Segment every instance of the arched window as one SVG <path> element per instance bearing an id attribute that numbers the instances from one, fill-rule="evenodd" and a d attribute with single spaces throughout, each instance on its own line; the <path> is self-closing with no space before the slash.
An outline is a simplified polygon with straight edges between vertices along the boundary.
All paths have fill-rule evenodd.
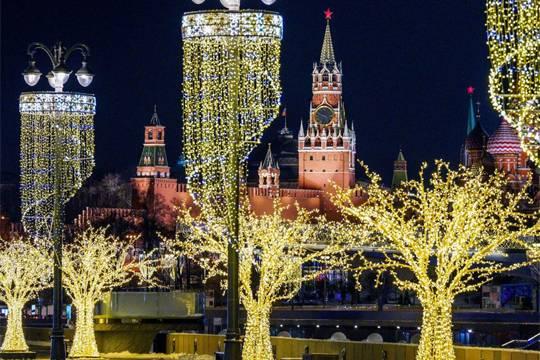
<path id="1" fill-rule="evenodd" d="M 326 160 L 326 156 L 322 156 L 322 161 L 325 161 Z"/>
<path id="2" fill-rule="evenodd" d="M 343 140 L 340 136 L 340 138 L 338 138 L 336 146 L 338 147 L 342 147 L 343 145 Z"/>
<path id="3" fill-rule="evenodd" d="M 151 129 L 148 133 L 148 138 L 149 140 L 153 140 L 153 132 Z"/>
<path id="4" fill-rule="evenodd" d="M 158 140 L 162 140 L 162 131 L 159 131 L 158 134 L 158 138 L 157 136 Z"/>
<path id="5" fill-rule="evenodd" d="M 310 156 L 309 159 L 311 161 L 313 161 L 314 157 L 313 159 L 313 156 Z"/>

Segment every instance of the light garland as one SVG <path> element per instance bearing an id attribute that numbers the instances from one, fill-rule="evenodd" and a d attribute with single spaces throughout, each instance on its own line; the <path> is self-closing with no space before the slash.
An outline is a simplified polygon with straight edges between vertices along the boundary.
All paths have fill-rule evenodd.
<path id="1" fill-rule="evenodd" d="M 153 274 L 154 261 L 150 257 L 144 258 L 134 258 L 134 250 L 132 244 L 126 244 L 115 237 L 106 235 L 106 229 L 97 229 L 89 228 L 82 233 L 78 235 L 73 243 L 64 245 L 62 269 L 63 275 L 63 284 L 75 307 L 77 316 L 75 326 L 75 332 L 71 349 L 69 354 L 69 358 L 80 358 L 99 357 L 94 330 L 94 308 L 96 303 L 104 298 L 105 293 L 128 283 L 137 276 L 141 280 L 141 270 L 145 269 L 145 275 Z M 144 281 L 150 282 L 153 280 L 145 276 Z"/>
<path id="2" fill-rule="evenodd" d="M 20 141 L 21 195 L 21 203 L 22 221 L 27 232 L 34 237 L 49 237 L 53 212 L 55 157 L 60 156 L 62 160 L 60 167 L 64 202 L 68 201 L 82 185 L 82 182 L 90 176 L 94 165 L 94 138 L 93 117 L 95 113 L 96 100 L 93 95 L 73 93 L 34 92 L 21 94 L 20 99 L 21 127 Z"/>
<path id="3" fill-rule="evenodd" d="M 530 203 L 526 186 L 518 193 L 507 192 L 507 180 L 503 174 L 499 173 L 487 178 L 479 171 L 462 167 L 455 172 L 444 162 L 436 162 L 436 168 L 426 182 L 425 164 L 421 169 L 418 180 L 412 180 L 391 192 L 382 186 L 380 176 L 367 171 L 371 181 L 365 190 L 368 196 L 367 201 L 358 207 L 352 204 L 349 192 L 342 191 L 336 199 L 337 204 L 356 224 L 352 234 L 368 233 L 372 246 L 381 250 L 386 257 L 382 262 L 374 262 L 364 259 L 358 271 L 369 269 L 378 272 L 379 276 L 387 270 L 392 276 L 398 289 L 415 291 L 423 307 L 423 318 L 417 360 L 455 360 L 452 331 L 452 304 L 457 295 L 473 291 L 492 279 L 494 275 L 512 270 L 530 264 L 527 260 L 510 264 L 496 261 L 492 256 L 505 247 L 525 249 L 534 257 L 536 248 L 528 240 L 540 234 L 540 224 L 537 213 L 522 213 L 522 205 Z M 357 247 L 365 244 L 351 239 L 350 246 Z"/>
<path id="4" fill-rule="evenodd" d="M 489 78 L 490 100 L 495 109 L 517 130 L 522 142 L 522 146 L 529 156 L 536 164 L 540 164 L 540 0 L 487 0 L 487 41 L 492 67 Z"/>
<path id="5" fill-rule="evenodd" d="M 17 239 L 0 243 L 0 300 L 8 306 L 7 328 L 0 351 L 13 352 L 24 352 L 29 350 L 24 337 L 22 321 L 23 309 L 27 302 L 38 295 L 40 291 L 50 287 L 50 282 L 52 274 L 52 256 L 47 250 L 39 247 L 24 239 Z"/>
<path id="6" fill-rule="evenodd" d="M 264 130 L 278 114 L 281 92 L 279 79 L 280 61 L 280 45 L 282 34 L 282 17 L 270 12 L 242 10 L 238 12 L 214 11 L 186 13 L 182 21 L 183 47 L 183 102 L 184 148 L 189 189 L 198 205 L 209 205 L 220 216 L 231 216 L 237 190 L 234 185 L 239 167 L 242 183 L 245 176 L 245 161 L 248 155 L 257 144 Z"/>
<path id="7" fill-rule="evenodd" d="M 346 258 L 343 254 L 346 248 L 342 240 L 347 228 L 339 224 L 332 224 L 323 218 L 302 209 L 297 209 L 299 215 L 293 220 L 285 219 L 283 215 L 284 208 L 279 205 L 279 200 L 275 200 L 273 212 L 259 217 L 246 208 L 240 212 L 240 232 L 237 247 L 239 255 L 239 268 L 240 300 L 246 311 L 247 317 L 242 359 L 247 360 L 272 360 L 273 356 L 270 338 L 270 317 L 274 303 L 291 299 L 298 293 L 303 282 L 313 280 L 332 268 L 345 266 Z M 178 222 L 188 231 L 177 235 L 176 241 L 168 240 L 167 245 L 193 260 L 206 271 L 206 278 L 219 277 L 226 277 L 228 249 L 227 222 L 222 218 L 209 217 L 205 214 L 195 218 L 185 212 Z M 301 265 L 319 263 L 319 270 L 304 273 Z M 222 281 L 222 286 L 226 290 L 226 281 Z"/>

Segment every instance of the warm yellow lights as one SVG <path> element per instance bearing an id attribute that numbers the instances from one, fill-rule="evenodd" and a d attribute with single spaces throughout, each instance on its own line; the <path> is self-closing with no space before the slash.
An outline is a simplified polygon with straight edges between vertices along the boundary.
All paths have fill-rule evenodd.
<path id="1" fill-rule="evenodd" d="M 527 265 L 527 262 L 506 263 L 497 261 L 496 255 L 499 250 L 507 247 L 525 249 L 533 255 L 534 247 L 527 241 L 540 233 L 538 214 L 523 213 L 522 206 L 530 201 L 527 195 L 527 186 L 517 193 L 507 192 L 507 180 L 502 173 L 487 177 L 479 171 L 462 167 L 457 171 L 450 169 L 447 163 L 437 162 L 435 170 L 426 182 L 425 165 L 420 172 L 419 179 L 406 182 L 402 187 L 390 192 L 382 186 L 380 176 L 368 172 L 372 182 L 366 188 L 368 199 L 364 204 L 357 206 L 352 205 L 346 191 L 340 194 L 337 202 L 346 214 L 351 217 L 359 234 L 367 232 L 373 246 L 380 249 L 385 255 L 385 261 L 375 262 L 365 259 L 359 271 L 370 269 L 383 273 L 388 270 L 399 289 L 414 291 L 422 303 L 423 317 L 421 337 L 417 356 L 417 360 L 454 360 L 452 329 L 452 303 L 457 295 L 475 290 L 492 279 L 494 275 Z M 355 240 L 350 240 L 351 245 L 355 247 Z"/>
<path id="2" fill-rule="evenodd" d="M 280 45 L 282 33 L 282 18 L 278 14 L 259 11 L 243 10 L 239 12 L 217 11 L 188 13 L 184 15 L 182 24 L 183 44 L 183 102 L 184 148 L 189 189 L 198 204 L 211 204 L 215 212 L 223 215 L 230 213 L 238 190 L 234 185 L 236 176 L 244 177 L 244 162 L 251 150 L 256 146 L 263 131 L 278 114 L 281 92 L 279 77 L 280 61 Z"/>
<path id="3" fill-rule="evenodd" d="M 492 67 L 489 78 L 490 98 L 494 107 L 518 132 L 522 141 L 523 148 L 536 163 L 540 164 L 540 44 L 540 0 L 487 0 L 487 25 L 488 45 Z"/>
<path id="4" fill-rule="evenodd" d="M 35 237 L 49 237 L 52 221 L 54 197 L 54 178 L 56 169 L 61 172 L 62 186 L 62 199 L 65 203 L 72 197 L 91 173 L 94 165 L 94 139 L 93 118 L 95 111 L 95 96 L 75 93 L 34 92 L 20 94 L 21 132 L 20 136 L 21 200 L 22 220 L 26 232 Z M 58 164 L 54 163 L 57 156 L 61 160 Z"/>
<path id="5" fill-rule="evenodd" d="M 274 212 L 260 217 L 245 209 L 240 212 L 240 230 L 237 248 L 239 255 L 239 268 L 240 300 L 246 311 L 247 317 L 242 360 L 273 360 L 273 355 L 270 340 L 270 317 L 273 303 L 290 299 L 295 296 L 303 282 L 312 280 L 339 263 L 346 257 L 340 256 L 346 247 L 337 240 L 344 237 L 335 235 L 337 231 L 343 232 L 341 226 L 332 227 L 323 217 L 315 217 L 305 210 L 298 210 L 298 217 L 294 220 L 286 220 L 283 215 L 283 209 L 276 200 Z M 207 277 L 226 276 L 228 238 L 226 221 L 222 218 L 215 218 L 204 216 L 194 218 L 185 213 L 179 220 L 186 231 L 180 234 L 173 245 L 183 254 L 191 258 L 207 272 Z M 319 264 L 318 269 L 308 273 L 302 271 L 302 264 Z"/>
<path id="6" fill-rule="evenodd" d="M 4 302 L 8 308 L 7 328 L 1 349 L 3 351 L 29 351 L 24 336 L 22 322 L 22 313 L 24 305 L 30 300 L 38 295 L 39 291 L 49 288 L 52 271 L 52 256 L 47 250 L 36 246 L 24 239 L 16 239 L 11 241 L 0 243 L 0 301 Z"/>
<path id="7" fill-rule="evenodd" d="M 139 274 L 141 268 L 149 269 L 152 265 L 152 261 L 136 257 L 132 245 L 121 242 L 118 238 L 106 235 L 106 230 L 90 228 L 77 236 L 74 242 L 64 246 L 64 254 L 62 268 L 64 286 L 68 295 L 72 299 L 76 312 L 75 332 L 72 346 L 69 354 L 70 358 L 78 358 L 99 357 L 94 331 L 94 308 L 96 303 L 103 298 L 105 292 L 127 284 Z"/>

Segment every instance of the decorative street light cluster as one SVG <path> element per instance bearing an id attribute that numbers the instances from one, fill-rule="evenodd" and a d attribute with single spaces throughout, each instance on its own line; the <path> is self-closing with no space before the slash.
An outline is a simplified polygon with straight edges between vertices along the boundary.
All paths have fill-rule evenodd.
<path id="1" fill-rule="evenodd" d="M 60 270 L 62 262 L 62 245 L 64 233 L 64 212 L 65 204 L 75 193 L 91 174 L 94 166 L 94 134 L 93 119 L 97 102 L 93 95 L 67 92 L 63 92 L 63 87 L 69 79 L 71 72 L 66 66 L 66 62 L 71 55 L 77 52 L 82 55 L 82 66 L 75 74 L 80 85 L 85 87 L 90 85 L 94 76 L 88 68 L 86 59 L 89 55 L 89 48 L 83 44 L 78 44 L 66 49 L 60 42 L 51 49 L 40 43 L 32 43 L 28 48 L 29 66 L 23 73 L 24 81 L 31 86 L 35 86 L 41 78 L 41 72 L 36 66 L 35 56 L 38 51 L 44 52 L 52 63 L 52 69 L 46 76 L 50 86 L 54 88 L 55 92 L 23 92 L 20 97 L 21 129 L 20 141 L 21 159 L 20 163 L 21 175 L 21 205 L 22 221 L 26 232 L 35 239 L 52 239 L 54 251 L 54 277 L 53 300 L 54 306 L 53 327 L 51 339 L 51 359 L 65 360 L 65 347 L 62 322 L 62 283 Z"/>
<path id="2" fill-rule="evenodd" d="M 57 92 L 62 92 L 64 84 L 68 81 L 72 72 L 66 66 L 66 62 L 72 53 L 78 51 L 83 57 L 81 68 L 75 74 L 80 85 L 87 88 L 92 82 L 94 75 L 89 69 L 87 65 L 87 58 L 90 54 L 89 48 L 83 44 L 77 44 L 67 49 L 59 42 L 51 49 L 41 43 L 35 42 L 29 45 L 27 52 L 30 58 L 28 67 L 23 73 L 24 80 L 30 86 L 35 86 L 39 81 L 42 74 L 36 66 L 35 55 L 38 50 L 42 50 L 49 58 L 53 66 L 53 68 L 46 76 L 51 87 Z"/>
<path id="3" fill-rule="evenodd" d="M 240 10 L 240 0 L 220 0 L 221 4 L 225 7 L 230 10 L 236 11 Z M 272 5 L 277 0 L 260 0 L 266 5 Z M 205 0 L 192 0 L 195 4 L 199 5 L 205 2 Z"/>
<path id="4" fill-rule="evenodd" d="M 280 67 L 280 47 L 283 29 L 281 16 L 275 13 L 249 10 L 240 11 L 240 0 L 220 0 L 230 11 L 211 11 L 186 13 L 182 20 L 182 31 L 184 52 L 183 65 L 183 99 L 184 149 L 189 190 L 198 205 L 205 208 L 205 212 L 227 219 L 228 249 L 227 331 L 225 345 L 225 357 L 229 360 L 240 360 L 240 335 L 238 317 L 239 298 L 238 287 L 238 257 L 237 246 L 239 234 L 240 186 L 245 183 L 246 160 L 248 155 L 259 142 L 262 132 L 278 114 L 281 94 L 279 75 Z M 269 4 L 274 1 L 264 1 Z"/>

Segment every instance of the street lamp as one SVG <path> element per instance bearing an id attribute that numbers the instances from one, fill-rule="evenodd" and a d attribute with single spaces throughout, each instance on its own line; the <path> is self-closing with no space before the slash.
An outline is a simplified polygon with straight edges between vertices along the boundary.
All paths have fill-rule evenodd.
<path id="1" fill-rule="evenodd" d="M 63 91 L 63 87 L 69 79 L 72 71 L 67 68 L 66 62 L 71 55 L 77 52 L 83 57 L 82 66 L 75 74 L 80 85 L 86 87 L 90 85 L 94 76 L 88 68 L 86 59 L 89 55 L 89 48 L 83 44 L 77 44 L 67 49 L 59 42 L 51 48 L 36 42 L 28 46 L 29 65 L 22 74 L 26 83 L 30 86 L 35 86 L 40 80 L 42 73 L 36 66 L 35 55 L 38 51 L 45 52 L 53 67 L 46 77 L 54 92 L 25 92 L 20 95 L 21 131 L 21 203 L 22 221 L 26 232 L 37 239 L 52 239 L 54 254 L 53 318 L 50 359 L 64 360 L 66 356 L 62 318 L 62 249 L 64 233 L 64 216 L 65 204 L 75 193 L 92 172 L 94 164 L 94 142 L 93 119 L 95 112 L 96 101 L 93 95 Z"/>
<path id="2" fill-rule="evenodd" d="M 259 142 L 264 130 L 278 114 L 281 92 L 279 81 L 281 39 L 283 32 L 283 22 L 280 14 L 264 11 L 240 10 L 240 0 L 219 0 L 230 11 L 220 10 L 185 13 L 182 22 L 182 31 L 184 51 L 183 68 L 183 100 L 184 146 L 189 190 L 198 205 L 209 212 L 211 216 L 224 218 L 227 222 L 227 232 L 230 238 L 228 246 L 227 328 L 225 344 L 225 360 L 239 360 L 241 351 L 238 313 L 239 309 L 239 281 L 238 277 L 239 255 L 236 247 L 239 235 L 239 208 L 241 204 L 241 186 L 245 186 L 246 158 Z M 262 0 L 268 6 L 276 0 Z M 205 0 L 192 0 L 198 5 Z"/>
<path id="3" fill-rule="evenodd" d="M 51 49 L 41 43 L 34 42 L 29 45 L 27 52 L 30 58 L 28 67 L 22 74 L 26 83 L 30 86 L 35 86 L 39 81 L 42 74 L 36 66 L 34 58 L 37 51 L 41 50 L 47 54 L 52 64 L 53 68 L 46 76 L 51 87 L 55 89 L 55 92 L 62 92 L 64 84 L 67 82 L 72 72 L 67 68 L 65 63 L 71 54 L 77 51 L 83 56 L 82 66 L 75 74 L 80 85 L 87 88 L 92 82 L 94 75 L 88 68 L 86 59 L 90 54 L 89 48 L 84 44 L 77 44 L 67 49 L 59 42 Z"/>

